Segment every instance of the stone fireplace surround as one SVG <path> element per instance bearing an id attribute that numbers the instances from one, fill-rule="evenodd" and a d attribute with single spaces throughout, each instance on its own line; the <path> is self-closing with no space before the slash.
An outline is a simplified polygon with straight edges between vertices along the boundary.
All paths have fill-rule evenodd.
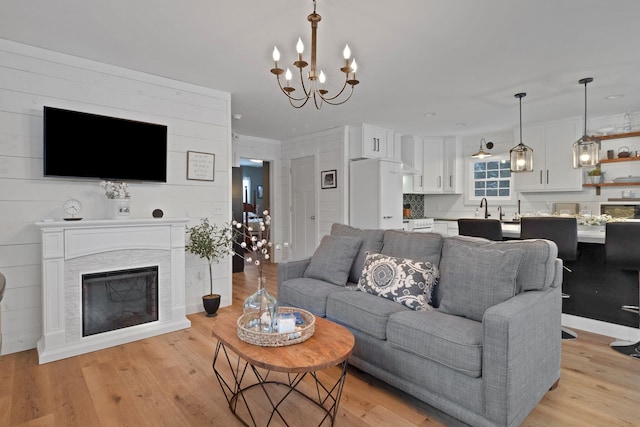
<path id="1" fill-rule="evenodd" d="M 185 297 L 185 226 L 189 219 L 178 219 L 47 221 L 37 223 L 42 233 L 43 321 L 43 335 L 36 346 L 41 364 L 190 327 L 190 321 L 186 318 Z M 135 268 L 158 265 L 158 321 L 151 322 L 89 336 L 82 337 L 82 274 Z"/>

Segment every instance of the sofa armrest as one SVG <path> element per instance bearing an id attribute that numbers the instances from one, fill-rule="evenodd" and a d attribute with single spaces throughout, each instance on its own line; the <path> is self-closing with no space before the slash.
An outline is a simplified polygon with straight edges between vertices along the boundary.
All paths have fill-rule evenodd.
<path id="1" fill-rule="evenodd" d="M 285 281 L 296 278 L 301 278 L 306 270 L 309 264 L 310 264 L 311 258 L 304 259 L 278 263 L 278 289 L 280 288 L 280 284 Z"/>
<path id="2" fill-rule="evenodd" d="M 482 375 L 484 384 L 486 416 L 501 425 L 519 424 L 560 377 L 561 343 L 561 317 L 562 307 L 561 290 L 559 286 L 541 291 L 531 291 L 522 293 L 487 310 L 483 318 L 484 337 Z"/>

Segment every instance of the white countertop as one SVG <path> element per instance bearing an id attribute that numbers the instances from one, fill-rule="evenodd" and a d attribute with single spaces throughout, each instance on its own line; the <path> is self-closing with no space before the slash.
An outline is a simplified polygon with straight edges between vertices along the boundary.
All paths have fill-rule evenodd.
<path id="1" fill-rule="evenodd" d="M 596 226 L 578 225 L 578 242 L 604 244 L 605 242 L 605 226 Z M 502 228 L 504 237 L 511 238 L 520 238 L 520 224 L 507 223 L 503 223 Z M 457 225 L 457 219 L 450 219 L 438 218 L 436 221 L 456 222 Z"/>

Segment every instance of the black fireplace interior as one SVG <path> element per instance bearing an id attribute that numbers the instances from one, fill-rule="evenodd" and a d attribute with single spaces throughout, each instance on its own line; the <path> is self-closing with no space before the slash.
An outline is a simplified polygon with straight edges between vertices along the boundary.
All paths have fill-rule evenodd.
<path id="1" fill-rule="evenodd" d="M 119 329 L 151 322 L 158 320 L 158 266 L 151 266 L 139 268 L 82 275 L 82 300 L 83 336 L 88 336 Z"/>

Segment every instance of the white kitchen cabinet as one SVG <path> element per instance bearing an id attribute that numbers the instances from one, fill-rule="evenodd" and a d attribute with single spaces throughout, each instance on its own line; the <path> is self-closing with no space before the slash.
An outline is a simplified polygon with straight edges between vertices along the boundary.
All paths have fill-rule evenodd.
<path id="1" fill-rule="evenodd" d="M 461 176 L 463 169 L 463 161 L 462 154 L 463 146 L 462 139 L 457 137 L 451 137 L 444 140 L 444 186 L 443 193 L 459 194 L 463 194 L 463 180 Z"/>
<path id="2" fill-rule="evenodd" d="M 572 168 L 572 145 L 579 137 L 581 133 L 581 122 L 577 119 L 546 124 L 538 126 L 523 128 L 523 143 L 531 147 L 534 155 L 533 162 L 534 172 L 514 173 L 515 190 L 525 192 L 568 191 L 582 191 L 582 170 Z M 520 142 L 519 128 L 514 133 L 515 141 Z"/>
<path id="3" fill-rule="evenodd" d="M 349 147 L 350 159 L 354 160 L 366 158 L 394 158 L 394 131 L 366 124 L 354 126 L 349 126 Z"/>
<path id="4" fill-rule="evenodd" d="M 402 177 L 401 162 L 389 159 L 365 159 L 350 162 L 350 225 L 366 229 L 402 229 L 402 219 Z"/>
<path id="5" fill-rule="evenodd" d="M 423 193 L 430 194 L 444 193 L 444 138 L 434 137 L 427 137 L 423 139 L 424 149 L 422 175 Z"/>
<path id="6" fill-rule="evenodd" d="M 412 173 L 404 176 L 403 183 L 403 193 L 423 193 L 423 165 L 424 147 L 422 139 L 412 135 L 403 135 L 401 138 L 401 159 L 405 166 L 405 169 L 409 169 Z"/>

